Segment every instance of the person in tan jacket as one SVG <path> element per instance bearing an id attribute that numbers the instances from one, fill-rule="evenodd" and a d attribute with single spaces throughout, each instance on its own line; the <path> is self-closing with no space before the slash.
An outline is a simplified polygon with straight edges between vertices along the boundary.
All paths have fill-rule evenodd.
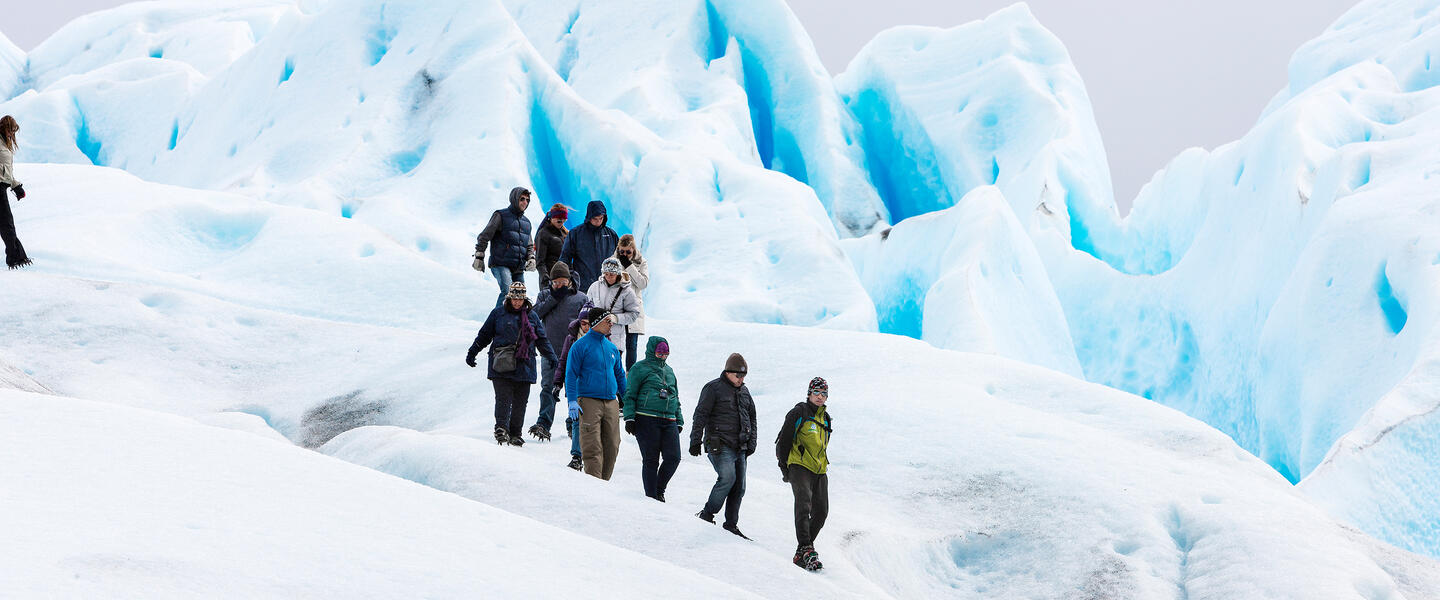
<path id="1" fill-rule="evenodd" d="M 627 325 L 625 344 L 625 358 L 627 370 L 634 365 L 638 357 L 637 351 L 640 346 L 640 338 L 645 335 L 645 321 L 643 301 L 643 293 L 650 280 L 647 262 L 642 256 L 633 234 L 625 234 L 619 238 L 614 258 L 620 262 L 623 269 L 623 279 L 628 282 L 636 297 L 639 313 L 635 321 Z"/>

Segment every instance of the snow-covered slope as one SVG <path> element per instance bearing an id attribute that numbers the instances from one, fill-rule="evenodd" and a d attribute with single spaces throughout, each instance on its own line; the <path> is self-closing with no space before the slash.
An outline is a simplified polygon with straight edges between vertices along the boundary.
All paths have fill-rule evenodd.
<path id="1" fill-rule="evenodd" d="M 262 295 L 238 291 L 265 281 L 230 272 L 234 285 L 209 284 L 217 269 L 237 269 L 271 255 L 270 236 L 283 238 L 294 255 L 323 257 L 374 242 L 376 252 L 373 284 L 431 263 L 418 252 L 372 240 L 375 229 L 357 221 L 321 214 L 304 223 L 308 235 L 281 234 L 306 211 L 232 204 L 268 217 L 254 238 L 223 255 L 199 245 L 188 229 L 145 226 L 147 220 L 211 210 L 226 194 L 182 191 L 98 167 L 25 165 L 37 187 L 58 194 L 22 202 L 20 225 L 42 260 L 0 290 L 1 360 L 58 393 L 107 404 L 4 392 L 1 455 L 29 484 L 0 492 L 29 519 L 1 523 L 32 547 L 12 588 L 40 593 L 117 594 L 151 583 L 151 595 L 184 596 L 205 580 L 237 594 L 344 594 L 386 575 L 379 588 L 466 595 L 470 590 L 538 585 L 515 574 L 536 564 L 566 564 L 545 578 L 541 595 L 568 595 L 563 586 L 592 585 L 579 595 L 613 595 L 654 573 L 660 594 L 678 580 L 698 585 L 677 595 L 790 597 L 799 589 L 824 597 L 984 596 L 1000 588 L 1027 597 L 1420 598 L 1440 594 L 1440 565 L 1385 546 L 1332 520 L 1267 466 L 1203 423 L 1140 398 L 1020 362 L 942 350 L 901 336 L 776 326 L 653 319 L 654 333 L 669 337 L 686 410 L 731 350 L 748 357 L 764 443 L 814 374 L 830 378 L 837 429 L 832 448 L 832 517 L 820 541 L 828 572 L 818 578 L 791 566 L 790 497 L 764 447 L 754 456 L 741 525 L 757 542 L 744 542 L 692 517 L 714 479 L 708 463 L 686 457 L 662 505 L 642 497 L 636 447 L 626 438 L 615 478 L 606 484 L 567 469 L 568 443 L 497 447 L 489 439 L 491 390 L 483 375 L 460 362 L 476 323 L 451 314 L 417 326 L 395 308 L 409 301 L 428 307 L 464 300 L 417 298 L 347 310 L 331 278 L 295 276 Z M 438 494 L 272 442 L 278 433 L 299 445 L 455 494 Z M 162 410 L 259 437 L 111 404 Z M 274 560 L 290 565 L 285 578 L 255 580 Z M 38 511 L 68 497 L 82 516 Z M 474 279 L 453 284 L 488 301 L 488 285 Z M 123 244 L 105 220 L 146 242 Z M 365 560 L 334 566 L 352 551 L 367 552 Z"/>
<path id="2" fill-rule="evenodd" d="M 1408 549 L 1440 557 L 1440 472 L 1432 463 L 1440 341 L 1440 206 L 1435 196 L 1440 6 L 1433 0 L 1367 0 L 1294 56 L 1289 82 L 1243 139 L 1217 149 L 1183 152 L 1143 190 L 1128 218 L 1116 214 L 1100 140 L 1083 85 L 1062 44 L 1021 5 L 956 29 L 903 28 L 880 35 L 833 83 L 783 2 L 440 1 L 422 3 L 237 0 L 205 4 L 169 0 L 130 5 L 78 19 L 26 56 L 0 39 L 0 108 L 21 118 L 21 161 L 79 164 L 84 167 L 20 165 L 33 198 L 18 206 L 23 235 L 43 274 L 8 298 L 0 373 L 7 385 L 145 406 L 247 428 L 261 421 L 312 448 L 357 425 L 392 425 L 425 432 L 485 418 L 441 356 L 482 313 L 494 281 L 468 269 L 471 240 L 512 184 L 535 187 L 532 221 L 552 202 L 607 201 L 615 228 L 638 235 L 655 277 L 645 300 L 650 315 L 688 329 L 729 321 L 900 333 L 943 347 L 1018 359 L 1144 396 L 1210 423 L 1295 482 L 1335 514 Z"/>
<path id="3" fill-rule="evenodd" d="M 6 466 L 6 484 L 1 491 L 0 529 L 7 539 L 0 551 L 0 587 L 12 597 L 343 597 L 366 598 L 511 596 L 532 595 L 541 584 L 547 596 L 584 597 L 620 592 L 640 580 L 656 594 L 717 598 L 749 597 L 743 590 L 683 568 L 504 511 L 248 434 L 204 426 L 187 419 L 109 404 L 0 390 L 0 458 Z M 584 577 L 516 577 L 542 564 L 561 564 Z"/>

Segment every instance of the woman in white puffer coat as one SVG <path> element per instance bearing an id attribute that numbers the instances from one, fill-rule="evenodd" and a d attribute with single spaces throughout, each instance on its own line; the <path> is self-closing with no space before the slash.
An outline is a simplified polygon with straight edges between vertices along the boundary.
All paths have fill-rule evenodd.
<path id="1" fill-rule="evenodd" d="M 601 308 L 612 314 L 613 324 L 608 339 L 629 358 L 629 352 L 625 352 L 628 329 L 640 316 L 639 300 L 630 282 L 625 280 L 623 268 L 619 260 L 612 256 L 604 260 L 601 266 L 601 278 L 592 283 L 586 293 L 595 307 Z"/>

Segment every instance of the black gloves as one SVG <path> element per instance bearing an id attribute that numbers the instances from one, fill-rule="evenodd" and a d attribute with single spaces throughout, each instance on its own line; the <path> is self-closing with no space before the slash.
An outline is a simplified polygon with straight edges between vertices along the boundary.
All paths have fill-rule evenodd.
<path id="1" fill-rule="evenodd" d="M 780 467 L 782 474 L 782 482 L 788 483 L 789 481 L 788 470 L 785 465 L 781 464 Z"/>
<path id="2" fill-rule="evenodd" d="M 635 428 L 636 428 L 634 420 L 627 420 L 624 425 L 624 429 L 627 434 L 631 435 L 635 435 Z"/>
<path id="3" fill-rule="evenodd" d="M 618 255 L 618 260 L 621 262 L 622 266 L 628 268 L 631 263 L 631 258 L 627 255 Z"/>
<path id="4" fill-rule="evenodd" d="M 465 361 L 468 366 L 472 368 L 477 367 L 476 356 L 467 356 Z"/>
<path id="5" fill-rule="evenodd" d="M 18 185 L 13 188 L 13 190 L 18 201 L 19 200 L 23 199 L 27 196 L 22 185 Z"/>
<path id="6" fill-rule="evenodd" d="M 700 456 L 701 452 L 701 443 L 693 443 L 689 449 L 689 453 L 693 456 Z"/>
<path id="7" fill-rule="evenodd" d="M 683 433 L 683 426 L 678 426 L 677 429 L 677 435 L 681 433 Z"/>
<path id="8" fill-rule="evenodd" d="M 747 458 L 752 455 L 755 451 L 755 448 L 751 447 L 752 448 L 747 449 L 745 453 L 745 454 Z"/>

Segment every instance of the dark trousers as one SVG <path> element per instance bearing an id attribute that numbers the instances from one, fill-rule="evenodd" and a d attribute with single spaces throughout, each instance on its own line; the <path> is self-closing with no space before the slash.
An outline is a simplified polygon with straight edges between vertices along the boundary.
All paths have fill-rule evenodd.
<path id="1" fill-rule="evenodd" d="M 626 333 L 626 347 L 624 352 L 624 356 L 627 372 L 637 362 L 638 354 L 638 344 L 641 334 L 637 333 Z"/>
<path id="2" fill-rule="evenodd" d="M 712 516 L 719 512 L 723 503 L 725 511 L 724 525 L 737 525 L 740 506 L 745 490 L 746 455 L 738 449 L 726 447 L 707 455 L 717 474 L 717 479 L 703 510 L 704 514 Z"/>
<path id="3" fill-rule="evenodd" d="M 828 476 L 824 474 L 816 474 L 799 464 L 791 464 L 787 466 L 788 476 L 794 497 L 794 523 L 798 547 L 812 546 L 828 515 Z"/>
<path id="4" fill-rule="evenodd" d="M 6 184 L 0 184 L 0 240 L 4 241 L 6 266 L 16 266 L 28 261 L 28 257 L 17 235 L 12 211 L 9 202 L 8 191 L 10 187 Z"/>
<path id="5" fill-rule="evenodd" d="M 553 387 L 552 382 L 559 363 L 541 355 L 541 371 L 540 398 L 541 402 L 536 424 L 538 426 L 548 433 L 550 432 L 554 421 L 554 412 L 559 399 L 556 395 L 552 393 Z"/>
<path id="6" fill-rule="evenodd" d="M 656 498 L 663 495 L 669 482 L 679 465 L 681 452 L 678 427 L 675 421 L 643 415 L 636 415 L 635 435 L 642 457 L 642 483 L 647 497 Z"/>
<path id="7" fill-rule="evenodd" d="M 532 384 L 503 379 L 492 380 L 495 393 L 495 428 L 500 429 L 505 429 L 511 437 L 519 437 L 522 433 L 529 391 Z"/>

